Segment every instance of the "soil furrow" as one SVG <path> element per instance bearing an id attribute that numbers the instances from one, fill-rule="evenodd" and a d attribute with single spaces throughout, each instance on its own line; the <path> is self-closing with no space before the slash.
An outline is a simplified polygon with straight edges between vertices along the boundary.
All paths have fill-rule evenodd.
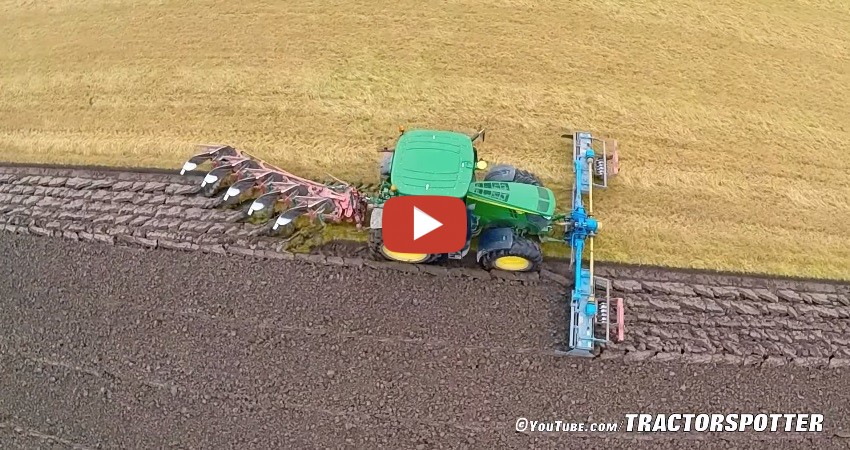
<path id="1" fill-rule="evenodd" d="M 202 252 L 151 251 L 131 243 L 126 246 L 0 232 L 0 330 L 0 381 L 2 422 L 17 424 L 16 445 L 60 440 L 88 447 L 337 447 L 341 444 L 360 448 L 439 447 L 561 447 L 572 439 L 588 439 L 605 448 L 630 448 L 636 440 L 650 439 L 655 448 L 677 448 L 682 442 L 635 434 L 521 434 L 512 429 L 517 416 L 546 420 L 623 422 L 629 412 L 704 412 L 796 411 L 824 413 L 826 433 L 813 435 L 810 445 L 827 448 L 836 442 L 827 438 L 850 430 L 846 368 L 837 368 L 841 360 L 803 356 L 807 344 L 833 352 L 842 331 L 813 329 L 829 323 L 819 315 L 812 324 L 789 316 L 739 314 L 732 303 L 717 302 L 722 311 L 713 313 L 663 308 L 641 298 L 636 313 L 629 312 L 627 341 L 593 360 L 556 356 L 553 352 L 566 333 L 564 287 L 543 278 L 518 282 L 459 267 L 441 275 L 316 254 L 263 260 L 264 249 L 224 256 Z M 788 448 L 800 444 L 800 436 L 741 433 L 733 437 L 738 446 Z M 785 341 L 791 339 L 794 355 L 771 346 Z M 780 319 L 807 329 L 782 330 Z M 743 306 L 758 308 L 757 300 L 739 300 Z M 717 439 L 709 435 L 687 435 L 700 441 Z M 728 341 L 737 342 L 738 350 L 721 347 Z M 807 304 L 781 300 L 795 309 Z M 172 235 L 153 235 L 157 243 Z M 697 346 L 707 344 L 714 355 Z M 469 276 L 449 276 L 458 270 Z"/>

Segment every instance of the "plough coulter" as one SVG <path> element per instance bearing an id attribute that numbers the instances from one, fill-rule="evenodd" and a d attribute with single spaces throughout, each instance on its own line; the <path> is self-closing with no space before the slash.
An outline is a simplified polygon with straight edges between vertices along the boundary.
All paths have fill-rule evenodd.
<path id="1" fill-rule="evenodd" d="M 415 264 L 429 264 L 466 257 L 475 241 L 475 259 L 484 269 L 523 272 L 538 271 L 543 260 L 541 242 L 554 241 L 567 244 L 571 249 L 571 273 L 574 283 L 569 299 L 570 319 L 566 354 L 592 357 L 598 348 L 611 341 L 624 339 L 624 308 L 623 299 L 611 298 L 611 281 L 595 276 L 593 247 L 598 225 L 593 215 L 593 189 L 604 189 L 620 169 L 616 141 L 596 139 L 588 132 L 572 133 L 572 163 L 575 175 L 570 213 L 557 213 L 554 192 L 532 173 L 503 163 L 489 169 L 486 161 L 480 160 L 474 142 L 485 137 L 484 129 L 471 136 L 451 131 L 413 130 L 405 132 L 403 128 L 395 147 L 379 150 L 384 154 L 380 169 L 381 186 L 377 195 L 368 198 L 348 183 L 323 184 L 298 177 L 229 146 L 208 146 L 184 164 L 181 175 L 209 162 L 212 167 L 202 180 L 202 194 L 212 197 L 224 191 L 220 203 L 233 207 L 252 200 L 246 211 L 246 216 L 266 221 L 276 216 L 269 230 L 274 235 L 302 215 L 325 222 L 349 222 L 361 227 L 369 217 L 369 250 L 375 258 Z M 462 198 L 467 207 L 467 236 L 465 245 L 459 252 L 448 254 L 419 254 L 403 253 L 387 248 L 383 240 L 383 204 L 393 197 L 419 195 Z M 563 235 L 556 232 L 556 225 L 563 226 Z M 476 171 L 486 171 L 482 177 L 476 177 Z"/>

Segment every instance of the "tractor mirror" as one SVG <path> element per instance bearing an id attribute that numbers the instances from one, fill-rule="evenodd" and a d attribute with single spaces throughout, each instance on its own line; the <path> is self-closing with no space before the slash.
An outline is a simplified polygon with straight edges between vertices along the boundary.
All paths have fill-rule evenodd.
<path id="1" fill-rule="evenodd" d="M 480 170 L 484 170 L 488 167 L 488 163 L 487 162 L 483 160 L 478 160 L 475 165 L 476 169 Z"/>
<path id="2" fill-rule="evenodd" d="M 481 129 L 481 130 L 477 132 L 477 133 L 470 137 L 471 141 L 474 142 L 480 138 L 483 143 L 485 136 L 485 129 Z"/>

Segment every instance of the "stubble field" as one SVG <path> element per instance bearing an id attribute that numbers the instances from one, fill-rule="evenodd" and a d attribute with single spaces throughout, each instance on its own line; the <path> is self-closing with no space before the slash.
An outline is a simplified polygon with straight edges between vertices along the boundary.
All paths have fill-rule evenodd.
<path id="1" fill-rule="evenodd" d="M 423 3 L 410 1 L 190 2 L 164 1 L 0 1 L 0 161 L 179 167 L 199 141 L 234 144 L 298 173 L 320 178 L 327 172 L 351 180 L 375 180 L 378 147 L 391 144 L 398 124 L 472 131 L 482 124 L 490 129 L 480 155 L 493 162 L 513 162 L 537 173 L 564 198 L 570 183 L 567 143 L 559 136 L 568 129 L 586 129 L 621 140 L 623 174 L 609 191 L 594 197 L 602 226 L 596 254 L 604 260 L 840 278 L 850 277 L 850 176 L 850 103 L 845 95 L 850 89 L 850 7 L 839 1 L 700 2 L 696 1 L 444 1 Z"/>

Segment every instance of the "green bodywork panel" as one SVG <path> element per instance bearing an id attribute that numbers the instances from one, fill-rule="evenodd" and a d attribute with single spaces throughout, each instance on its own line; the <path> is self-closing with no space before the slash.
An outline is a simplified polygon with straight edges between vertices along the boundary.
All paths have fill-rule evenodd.
<path id="1" fill-rule="evenodd" d="M 450 131 L 418 130 L 410 130 L 401 135 L 396 144 L 392 164 L 391 183 L 395 185 L 400 195 L 438 195 L 462 198 L 466 195 L 469 185 L 473 178 L 475 159 L 473 145 L 470 137 L 464 134 Z"/>
<path id="2" fill-rule="evenodd" d="M 379 203 L 398 195 L 437 195 L 464 198 L 474 217 L 474 234 L 491 227 L 510 227 L 523 234 L 542 235 L 551 231 L 556 204 L 553 192 L 549 188 L 514 182 L 488 181 L 474 181 L 476 154 L 471 138 L 464 134 L 450 131 L 428 130 L 408 130 L 399 137 L 393 153 L 389 179 L 383 182 Z M 396 192 L 390 189 L 391 184 L 396 187 Z"/>
<path id="3" fill-rule="evenodd" d="M 554 193 L 548 188 L 513 182 L 483 181 L 470 183 L 466 201 L 467 205 L 474 206 L 473 213 L 478 219 L 477 229 L 482 229 L 497 226 L 506 226 L 533 234 L 539 234 L 549 232 L 551 224 L 551 218 L 555 211 L 555 202 Z"/>

